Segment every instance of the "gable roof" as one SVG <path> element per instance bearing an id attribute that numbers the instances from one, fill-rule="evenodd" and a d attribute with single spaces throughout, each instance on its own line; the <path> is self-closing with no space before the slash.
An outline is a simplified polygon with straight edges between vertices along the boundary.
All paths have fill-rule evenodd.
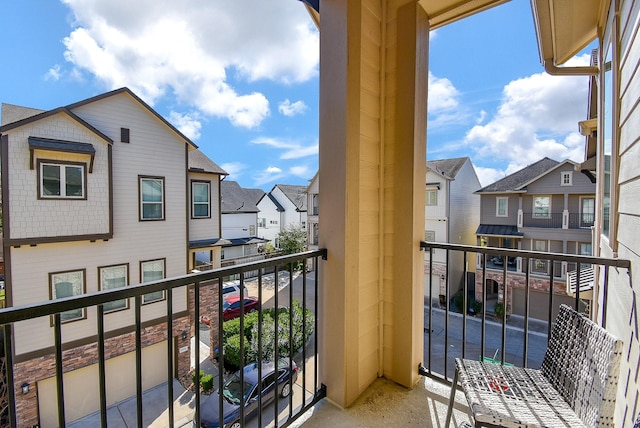
<path id="1" fill-rule="evenodd" d="M 495 182 L 479 190 L 474 193 L 490 193 L 495 192 L 497 193 L 522 192 L 526 191 L 526 185 L 560 165 L 562 163 L 546 157 L 538 161 Z"/>
<path id="2" fill-rule="evenodd" d="M 0 126 L 0 133 L 24 126 L 46 118 L 52 117 L 59 114 L 68 116 L 71 120 L 76 122 L 110 144 L 112 144 L 113 140 L 102 132 L 78 116 L 66 107 L 60 107 L 55 109 L 47 111 L 42 111 L 31 116 L 24 117 L 14 122 L 3 124 L 5 125 Z M 22 108 L 21 112 L 25 113 L 29 110 L 38 111 L 34 109 Z"/>
<path id="3" fill-rule="evenodd" d="M 442 176 L 447 179 L 453 180 L 466 161 L 469 160 L 469 157 L 461 157 L 459 158 L 443 159 L 439 160 L 427 161 L 427 168 Z"/>
<path id="4" fill-rule="evenodd" d="M 209 173 L 213 174 L 228 175 L 228 173 L 215 163 L 211 159 L 198 149 L 188 151 L 188 167 L 190 172 Z"/>
<path id="5" fill-rule="evenodd" d="M 14 105 L 12 104 L 2 103 L 1 107 L 0 120 L 0 126 L 11 123 L 45 112 L 45 110 L 36 109 L 32 108 Z"/>
<path id="6" fill-rule="evenodd" d="M 236 181 L 231 181 L 223 180 L 221 183 L 221 211 L 223 214 L 238 213 L 255 213 L 259 212 L 257 205 L 258 198 L 256 198 L 257 190 L 263 193 L 265 193 L 258 189 L 244 189 Z"/>
<path id="7" fill-rule="evenodd" d="M 307 211 L 307 201 L 306 192 L 307 186 L 276 184 L 273 189 L 279 188 L 283 193 L 296 207 L 297 211 Z"/>
<path id="8" fill-rule="evenodd" d="M 95 128 L 87 123 L 72 112 L 73 109 L 110 97 L 122 94 L 128 95 L 159 120 L 182 140 L 194 149 L 198 146 L 194 143 L 170 123 L 135 94 L 128 87 L 124 87 L 108 92 L 58 108 L 46 111 L 41 111 L 41 113 L 26 117 L 23 115 L 28 114 L 28 110 L 38 111 L 38 110 L 21 107 L 10 109 L 13 113 L 8 114 L 16 114 L 19 118 L 22 114 L 22 118 L 14 122 L 4 124 L 0 126 L 0 132 L 21 126 L 61 112 L 65 112 L 75 119 L 87 126 L 95 132 L 104 135 Z"/>

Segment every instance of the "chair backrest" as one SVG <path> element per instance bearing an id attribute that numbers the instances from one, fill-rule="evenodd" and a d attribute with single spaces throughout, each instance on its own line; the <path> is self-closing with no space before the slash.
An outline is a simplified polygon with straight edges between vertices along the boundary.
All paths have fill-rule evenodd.
<path id="1" fill-rule="evenodd" d="M 613 418 L 622 347 L 622 342 L 592 321 L 565 305 L 561 305 L 560 310 L 552 329 L 547 350 L 541 368 L 544 375 L 588 427 L 614 427 Z"/>

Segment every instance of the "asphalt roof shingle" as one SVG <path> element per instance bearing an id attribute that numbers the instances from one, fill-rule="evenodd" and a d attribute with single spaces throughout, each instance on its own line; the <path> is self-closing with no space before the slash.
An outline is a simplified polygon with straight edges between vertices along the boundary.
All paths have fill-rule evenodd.
<path id="1" fill-rule="evenodd" d="M 296 207 L 298 211 L 307 211 L 307 198 L 306 194 L 307 186 L 277 184 L 277 185 L 273 187 L 278 187 L 285 195 Z"/>
<path id="2" fill-rule="evenodd" d="M 478 190 L 477 193 L 504 192 L 508 192 L 521 191 L 525 185 L 560 164 L 558 161 L 546 157 L 538 161 L 497 181 Z"/>
<path id="3" fill-rule="evenodd" d="M 258 200 L 262 197 L 263 191 L 259 189 L 244 189 L 236 181 L 231 181 L 223 180 L 221 183 L 221 211 L 223 214 L 238 213 L 254 213 L 259 212 L 257 205 Z"/>
<path id="4" fill-rule="evenodd" d="M 469 157 L 462 157 L 458 158 L 444 159 L 439 160 L 427 161 L 427 168 L 428 168 L 442 175 L 446 178 L 450 179 L 454 179 L 457 174 L 467 160 L 469 160 Z"/>

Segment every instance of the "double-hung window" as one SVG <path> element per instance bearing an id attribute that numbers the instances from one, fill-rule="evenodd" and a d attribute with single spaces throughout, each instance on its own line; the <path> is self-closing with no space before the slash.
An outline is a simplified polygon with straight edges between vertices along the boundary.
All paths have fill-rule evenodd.
<path id="1" fill-rule="evenodd" d="M 118 265 L 99 267 L 99 281 L 101 290 L 106 290 L 124 287 L 128 284 L 128 264 L 124 264 Z M 108 302 L 103 305 L 105 312 L 110 312 L 128 308 L 128 298 L 119 300 Z"/>
<path id="2" fill-rule="evenodd" d="M 508 215 L 508 197 L 497 197 L 496 200 L 496 216 L 499 217 L 507 217 Z"/>
<path id="3" fill-rule="evenodd" d="M 57 198 L 80 199 L 86 199 L 86 191 L 85 187 L 86 177 L 85 173 L 87 165 L 79 163 L 65 163 L 41 161 L 39 164 L 39 182 L 40 190 L 39 194 L 40 198 Z"/>
<path id="4" fill-rule="evenodd" d="M 85 290 L 85 269 L 81 270 L 53 273 L 50 274 L 51 295 L 52 299 L 57 299 L 80 295 L 84 294 Z M 80 308 L 67 311 L 61 313 L 61 322 L 67 322 L 86 318 L 85 317 L 85 308 Z"/>
<path id="5" fill-rule="evenodd" d="M 192 181 L 192 218 L 211 218 L 210 209 L 210 182 L 204 182 Z"/>
<path id="6" fill-rule="evenodd" d="M 533 217 L 544 218 L 551 218 L 551 198 L 548 196 L 537 196 L 533 198 Z"/>
<path id="7" fill-rule="evenodd" d="M 436 206 L 437 204 L 437 193 L 438 193 L 437 189 L 428 189 L 430 190 L 426 190 L 426 205 L 431 206 Z"/>
<path id="8" fill-rule="evenodd" d="M 164 178 L 160 177 L 139 177 L 140 201 L 140 220 L 164 220 Z"/>
<path id="9" fill-rule="evenodd" d="M 141 282 L 144 283 L 163 279 L 165 276 L 165 259 L 158 259 L 160 260 L 145 261 L 141 263 Z M 158 291 L 143 295 L 143 303 L 150 303 L 162 300 L 164 299 L 164 291 Z"/>

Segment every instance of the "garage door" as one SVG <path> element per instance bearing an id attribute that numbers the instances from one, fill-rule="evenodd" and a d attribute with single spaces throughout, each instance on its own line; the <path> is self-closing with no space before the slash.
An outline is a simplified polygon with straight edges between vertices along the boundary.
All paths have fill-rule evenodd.
<path id="1" fill-rule="evenodd" d="M 66 421 L 69 422 L 95 412 L 99 411 L 99 390 L 98 365 L 96 364 L 64 374 L 65 410 Z M 107 405 L 111 405 L 130 397 L 136 395 L 135 358 L 135 352 L 106 360 L 106 383 Z M 167 355 L 165 342 L 143 348 L 142 356 L 143 378 L 143 391 L 167 381 Z M 38 382 L 38 400 L 41 428 L 57 428 L 57 409 L 56 378 L 52 377 Z"/>

